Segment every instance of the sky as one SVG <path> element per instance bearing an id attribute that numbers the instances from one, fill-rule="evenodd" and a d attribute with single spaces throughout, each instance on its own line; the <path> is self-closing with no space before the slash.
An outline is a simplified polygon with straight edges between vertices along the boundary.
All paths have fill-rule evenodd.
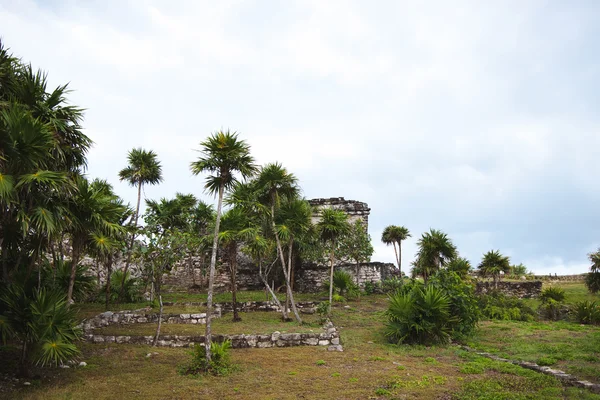
<path id="1" fill-rule="evenodd" d="M 333 0 L 245 1 L 20 1 L 0 0 L 0 37 L 16 56 L 47 72 L 52 87 L 69 82 L 70 102 L 86 109 L 83 127 L 95 144 L 89 153 L 89 176 L 107 179 L 124 199 L 135 204 L 136 190 L 118 181 L 118 171 L 126 166 L 127 151 L 137 146 L 156 151 L 163 166 L 164 183 L 144 190 L 146 198 L 172 197 L 176 192 L 191 193 L 212 204 L 215 200 L 203 193 L 203 177 L 191 175 L 189 163 L 199 157 L 200 142 L 217 130 L 229 128 L 249 143 L 258 164 L 279 161 L 299 178 L 305 198 L 338 197 L 366 202 L 371 208 L 369 229 L 375 249 L 374 261 L 394 262 L 394 251 L 379 241 L 386 225 L 405 225 L 413 236 L 403 244 L 403 269 L 414 259 L 420 234 L 432 228 L 446 232 L 464 256 L 476 267 L 484 253 L 495 248 L 538 274 L 575 274 L 589 270 L 587 254 L 600 246 L 600 113 L 600 3 L 593 1 L 370 1 Z"/>

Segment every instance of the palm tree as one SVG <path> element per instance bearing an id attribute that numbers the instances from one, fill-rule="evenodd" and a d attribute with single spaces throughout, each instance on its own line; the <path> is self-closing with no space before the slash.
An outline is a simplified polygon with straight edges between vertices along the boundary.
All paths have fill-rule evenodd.
<path id="1" fill-rule="evenodd" d="M 491 250 L 484 254 L 482 261 L 478 266 L 479 272 L 483 277 L 490 276 L 493 278 L 495 288 L 497 289 L 498 281 L 502 273 L 506 273 L 510 272 L 510 261 L 508 256 L 504 256 L 497 250 Z"/>
<path id="2" fill-rule="evenodd" d="M 259 195 L 259 200 L 263 204 L 270 210 L 269 217 L 272 231 L 276 241 L 277 249 L 286 283 L 286 291 L 287 295 L 290 300 L 293 313 L 298 323 L 301 325 L 302 321 L 296 307 L 291 287 L 291 280 L 289 274 L 279 230 L 276 225 L 276 210 L 280 209 L 281 200 L 297 198 L 299 194 L 299 190 L 297 178 L 286 170 L 280 163 L 272 163 L 263 166 L 255 182 Z"/>
<path id="3" fill-rule="evenodd" d="M 293 281 L 294 271 L 293 266 L 294 256 L 294 246 L 298 244 L 297 240 L 308 234 L 312 227 L 312 209 L 310 205 L 306 200 L 297 198 L 287 199 L 281 203 L 281 206 L 276 216 L 276 227 L 278 236 L 282 242 L 286 242 L 287 252 L 287 272 L 290 282 L 290 291 L 293 292 Z M 286 296 L 286 309 L 291 301 L 289 296 Z"/>
<path id="4" fill-rule="evenodd" d="M 123 277 L 127 276 L 127 274 L 131 260 L 132 250 L 137 231 L 142 188 L 146 184 L 154 185 L 162 182 L 162 168 L 160 163 L 157 158 L 157 154 L 152 151 L 147 151 L 141 148 L 134 148 L 128 152 L 128 166 L 123 169 L 119 172 L 119 177 L 121 181 L 125 180 L 132 186 L 137 188 L 137 200 L 135 213 L 133 219 L 132 231 L 130 240 L 127 250 L 128 253 L 125 266 Z M 123 295 L 125 280 L 121 284 L 120 298 Z"/>
<path id="5" fill-rule="evenodd" d="M 71 258 L 72 262 L 71 277 L 67 297 L 68 302 L 71 303 L 77 267 L 84 252 L 88 249 L 104 235 L 117 235 L 124 231 L 124 227 L 120 224 L 120 219 L 125 211 L 122 204 L 115 195 L 107 191 L 106 187 L 107 183 L 100 180 L 95 180 L 91 183 L 83 176 L 76 177 L 77 195 L 71 199 L 68 205 L 68 214 L 71 222 L 67 230 L 71 236 L 72 252 Z"/>
<path id="6" fill-rule="evenodd" d="M 401 242 L 412 236 L 409 231 L 405 226 L 400 226 L 390 225 L 385 228 L 382 234 L 381 241 L 387 245 L 393 245 L 394 250 L 399 271 L 401 272 Z"/>
<path id="7" fill-rule="evenodd" d="M 210 350 L 213 289 L 217 254 L 221 213 L 224 192 L 231 189 L 237 180 L 234 174 L 239 173 L 243 179 L 247 179 L 257 171 L 253 158 L 250 154 L 250 148 L 248 144 L 238 138 L 237 133 L 218 131 L 201 143 L 202 155 L 198 160 L 191 163 L 191 171 L 196 175 L 207 171 L 210 175 L 206 178 L 205 189 L 210 193 L 218 196 L 215 226 L 209 274 L 209 280 L 207 300 L 207 312 L 205 350 L 207 363 L 211 361 L 211 354 Z"/>
<path id="8" fill-rule="evenodd" d="M 225 251 L 229 269 L 232 294 L 233 316 L 233 322 L 241 321 L 238 311 L 237 300 L 237 284 L 236 284 L 238 248 L 242 240 L 242 232 L 248 227 L 249 221 L 242 209 L 234 207 L 230 209 L 222 215 L 221 224 L 219 235 L 219 240 Z"/>
<path id="9" fill-rule="evenodd" d="M 461 257 L 456 258 L 451 260 L 447 265 L 447 269 L 456 273 L 462 278 L 465 279 L 472 270 L 472 267 L 469 261 L 465 258 Z"/>
<path id="10" fill-rule="evenodd" d="M 415 272 L 421 275 L 426 282 L 428 277 L 444 266 L 458 255 L 456 247 L 447 235 L 440 230 L 430 229 L 431 231 L 423 233 L 417 244 L 419 248 L 415 263 Z"/>
<path id="11" fill-rule="evenodd" d="M 319 235 L 322 241 L 330 246 L 330 271 L 329 294 L 329 304 L 328 313 L 331 314 L 331 307 L 333 299 L 333 282 L 335 255 L 335 250 L 338 240 L 344 235 L 348 233 L 350 229 L 350 225 L 348 221 L 348 215 L 343 211 L 330 208 L 326 208 L 321 211 L 321 218 L 317 225 Z"/>

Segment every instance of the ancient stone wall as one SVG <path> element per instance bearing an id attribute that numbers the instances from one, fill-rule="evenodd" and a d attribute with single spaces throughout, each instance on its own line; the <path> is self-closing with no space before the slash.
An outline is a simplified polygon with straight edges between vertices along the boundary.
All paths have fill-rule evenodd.
<path id="1" fill-rule="evenodd" d="M 296 272 L 294 289 L 303 292 L 317 292 L 323 290 L 325 282 L 329 282 L 329 275 L 330 267 L 326 265 L 309 264 L 304 266 Z M 359 286 L 363 287 L 366 282 L 379 282 L 392 277 L 397 276 L 397 270 L 392 263 L 371 262 L 362 264 L 359 273 Z M 344 270 L 352 275 L 354 282 L 356 282 L 356 264 L 343 264 L 336 267 L 336 270 Z"/>
<path id="2" fill-rule="evenodd" d="M 496 290 L 506 295 L 521 298 L 535 298 L 540 295 L 542 288 L 542 281 L 530 281 L 516 282 L 500 281 L 497 285 L 497 290 L 494 283 L 490 281 L 479 281 L 476 285 L 476 294 L 486 294 Z"/>
<path id="3" fill-rule="evenodd" d="M 320 219 L 319 213 L 322 208 L 331 208 L 341 210 L 345 212 L 348 215 L 350 223 L 354 223 L 354 221 L 359 220 L 363 222 L 366 230 L 368 230 L 368 217 L 370 213 L 370 209 L 367 203 L 365 203 L 353 200 L 346 200 L 342 197 L 335 198 L 320 198 L 308 200 L 309 204 L 313 207 L 314 212 L 312 219 L 313 224 L 317 223 Z"/>

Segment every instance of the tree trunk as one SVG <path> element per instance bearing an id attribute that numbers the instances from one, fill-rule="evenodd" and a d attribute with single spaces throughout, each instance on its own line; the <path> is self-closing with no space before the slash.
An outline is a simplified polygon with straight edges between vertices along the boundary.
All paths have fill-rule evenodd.
<path id="1" fill-rule="evenodd" d="M 71 266 L 71 271 L 67 299 L 67 304 L 70 305 L 72 301 L 72 297 L 76 275 L 77 265 L 79 261 L 81 252 L 80 245 L 74 241 L 73 244 Z"/>
<path id="2" fill-rule="evenodd" d="M 291 238 L 290 242 L 288 245 L 288 265 L 287 267 L 288 271 L 288 275 L 290 278 L 290 283 L 289 281 L 290 287 L 290 291 L 292 291 L 292 260 L 293 242 L 293 238 Z M 289 309 L 289 302 L 290 300 L 288 295 L 287 297 L 287 290 L 286 292 L 286 303 L 285 301 L 286 311 Z"/>
<path id="3" fill-rule="evenodd" d="M 359 286 L 359 281 L 360 267 L 360 263 L 359 259 L 356 259 L 356 285 Z"/>
<path id="4" fill-rule="evenodd" d="M 4 282 L 8 282 L 8 274 L 7 255 L 8 251 L 7 250 L 4 246 L 4 238 L 0 238 L 0 247 L 2 255 L 2 274 L 3 280 Z"/>
<path id="5" fill-rule="evenodd" d="M 113 258 L 113 257 L 112 250 L 111 252 L 108 256 L 107 261 L 107 265 L 106 263 L 107 269 L 106 287 L 105 296 L 105 310 L 109 311 L 108 310 L 110 302 L 111 279 L 112 270 Z"/>
<path id="6" fill-rule="evenodd" d="M 131 237 L 128 248 L 128 252 L 122 280 L 121 282 L 121 286 L 118 298 L 118 303 L 121 303 L 124 293 L 124 287 L 127 274 L 131 260 L 133 246 L 136 235 L 136 231 L 138 222 L 140 205 L 141 199 L 141 192 L 142 184 L 140 181 L 138 184 L 138 192 L 136 209 L 134 222 L 133 226 L 134 230 L 131 235 Z"/>
<path id="7" fill-rule="evenodd" d="M 301 319 L 295 304 L 292 291 L 291 291 L 289 275 L 287 273 L 285 258 L 282 247 L 281 242 L 277 233 L 274 218 L 274 199 L 272 199 L 271 206 L 271 219 L 273 231 L 275 235 L 278 252 L 279 253 L 285 280 L 286 280 L 286 286 L 287 294 L 290 299 L 292 310 L 296 319 L 299 324 L 302 324 L 302 319 Z"/>
<path id="8" fill-rule="evenodd" d="M 398 255 L 398 251 L 396 245 L 396 241 L 392 242 L 395 254 L 396 259 L 398 266 L 399 271 L 400 269 L 400 263 Z"/>
<path id="9" fill-rule="evenodd" d="M 162 297 L 163 296 L 159 295 L 159 302 L 160 306 L 158 319 L 158 323 L 156 332 L 155 337 L 153 342 L 153 346 L 156 347 L 160 335 L 162 319 L 163 311 L 163 306 Z"/>
<path id="10" fill-rule="evenodd" d="M 231 283 L 232 297 L 233 318 L 233 322 L 241 321 L 239 314 L 237 300 L 237 286 L 236 282 L 237 264 L 237 244 L 235 243 L 229 246 L 231 246 L 229 253 L 229 262 Z"/>
<path id="11" fill-rule="evenodd" d="M 401 261 L 401 241 L 399 241 L 398 244 L 398 265 L 400 276 L 401 280 L 402 278 Z"/>
<path id="12" fill-rule="evenodd" d="M 332 243 L 332 247 L 330 255 L 330 276 L 329 295 L 329 299 L 328 316 L 332 316 L 331 315 L 333 296 L 333 286 L 334 264 L 334 251 L 335 243 Z"/>
<path id="13" fill-rule="evenodd" d="M 224 187 L 222 183 L 219 188 L 219 193 L 215 226 L 211 258 L 209 270 L 209 277 L 207 297 L 207 312 L 205 332 L 205 354 L 207 363 L 211 363 L 211 349 L 210 351 L 212 337 L 211 326 L 212 318 L 213 296 L 213 291 L 218 245 L 218 238 L 221 216 L 221 212 L 224 189 Z"/>
<path id="14" fill-rule="evenodd" d="M 282 313 L 282 319 L 286 322 L 289 318 L 287 312 L 287 310 L 282 305 L 273 290 L 269 285 L 267 280 L 268 276 L 267 272 L 263 277 L 262 268 L 262 263 L 263 262 L 259 261 L 259 276 L 261 280 L 265 286 L 267 292 L 268 291 L 271 295 L 273 300 L 280 309 Z"/>
<path id="15" fill-rule="evenodd" d="M 22 344 L 21 354 L 20 358 L 18 376 L 22 378 L 29 378 L 30 374 L 27 355 L 28 355 L 27 341 L 25 339 Z"/>

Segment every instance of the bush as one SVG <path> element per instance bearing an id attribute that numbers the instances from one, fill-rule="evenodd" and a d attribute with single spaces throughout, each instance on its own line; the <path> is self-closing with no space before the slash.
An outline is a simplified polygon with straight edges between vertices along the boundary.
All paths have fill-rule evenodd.
<path id="1" fill-rule="evenodd" d="M 563 289 L 556 287 L 550 287 L 543 290 L 540 296 L 540 299 L 542 303 L 540 306 L 540 312 L 542 316 L 551 320 L 557 320 L 561 318 L 563 309 L 563 303 L 566 297 L 565 292 Z"/>
<path id="2" fill-rule="evenodd" d="M 42 279 L 45 287 L 67 294 L 70 280 L 72 262 L 69 260 L 58 260 L 55 270 L 50 262 L 46 262 L 42 271 Z M 96 289 L 96 279 L 88 273 L 88 268 L 80 264 L 76 268 L 75 280 L 73 290 L 73 299 L 76 301 L 84 301 L 94 297 Z"/>
<path id="3" fill-rule="evenodd" d="M 492 292 L 485 295 L 480 295 L 478 298 L 478 304 L 483 316 L 490 319 L 495 320 L 534 321 L 537 313 L 521 299 L 498 292 Z"/>
<path id="4" fill-rule="evenodd" d="M 385 293 L 390 293 L 395 292 L 399 290 L 403 287 L 404 283 L 402 279 L 403 278 L 399 278 L 393 277 L 395 278 L 389 278 L 382 281 L 381 284 L 382 291 Z"/>
<path id="5" fill-rule="evenodd" d="M 472 334 L 480 318 L 481 314 L 474 291 L 474 286 L 461 278 L 457 273 L 445 270 L 440 270 L 430 278 L 429 284 L 441 289 L 449 298 L 451 315 L 456 316 L 459 322 L 454 326 L 452 335 L 454 339 L 459 339 Z"/>
<path id="6" fill-rule="evenodd" d="M 396 343 L 425 344 L 448 343 L 450 339 L 453 328 L 459 319 L 450 315 L 450 300 L 441 289 L 431 286 L 416 287 L 408 293 L 398 292 L 390 297 L 390 304 L 386 314 L 388 320 L 385 329 L 385 334 L 390 342 Z"/>
<path id="7" fill-rule="evenodd" d="M 31 362 L 40 365 L 57 365 L 77 356 L 79 352 L 74 343 L 81 335 L 74 309 L 68 306 L 66 299 L 66 294 L 55 290 L 35 289 L 34 285 L 14 283 L 2 289 L 0 297 L 0 336 L 3 342 L 9 339 L 16 339 L 22 343 L 21 374 L 27 375 L 28 366 Z"/>
<path id="8" fill-rule="evenodd" d="M 135 303 L 142 300 L 141 292 L 136 278 L 131 277 L 131 273 L 127 272 L 124 285 L 123 302 L 126 303 Z M 110 302 L 117 302 L 120 294 L 124 271 L 120 270 L 116 270 L 111 274 L 110 281 Z M 104 285 L 101 295 L 106 292 L 106 285 Z"/>
<path id="9" fill-rule="evenodd" d="M 571 314 L 578 323 L 585 324 L 600 324 L 600 306 L 594 301 L 586 301 L 588 300 L 575 303 L 570 310 Z"/>
<path id="10" fill-rule="evenodd" d="M 585 283 L 589 291 L 594 294 L 600 292 L 600 272 L 592 272 L 588 273 L 585 279 Z"/>
<path id="11" fill-rule="evenodd" d="M 365 282 L 364 286 L 364 290 L 365 294 L 370 295 L 376 293 L 382 293 L 382 289 L 381 284 L 380 282 L 374 282 L 368 281 L 370 282 Z"/>
<path id="12" fill-rule="evenodd" d="M 339 302 L 345 302 L 346 299 L 350 299 L 358 297 L 360 293 L 359 288 L 354 282 L 351 274 L 343 270 L 339 270 L 334 272 L 333 278 L 334 292 L 334 301 Z M 329 282 L 324 282 L 324 288 L 328 291 L 329 289 Z"/>
<path id="13" fill-rule="evenodd" d="M 190 364 L 180 368 L 180 372 L 184 374 L 189 374 L 210 373 L 214 375 L 225 375 L 232 371 L 233 367 L 230 361 L 230 356 L 231 342 L 227 340 L 221 343 L 211 342 L 211 360 L 209 364 L 206 359 L 205 347 L 198 344 L 194 346 L 190 353 L 192 357 Z"/>

